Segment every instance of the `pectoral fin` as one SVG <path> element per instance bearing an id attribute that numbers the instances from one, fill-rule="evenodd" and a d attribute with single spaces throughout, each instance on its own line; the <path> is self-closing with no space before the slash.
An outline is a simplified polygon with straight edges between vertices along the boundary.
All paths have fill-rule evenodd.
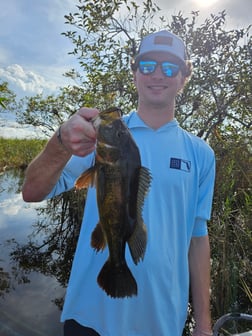
<path id="1" fill-rule="evenodd" d="M 95 186 L 96 184 L 97 176 L 96 172 L 96 168 L 97 167 L 93 166 L 86 171 L 77 179 L 75 183 L 75 187 L 78 189 L 88 188 L 90 186 L 88 185 Z"/>

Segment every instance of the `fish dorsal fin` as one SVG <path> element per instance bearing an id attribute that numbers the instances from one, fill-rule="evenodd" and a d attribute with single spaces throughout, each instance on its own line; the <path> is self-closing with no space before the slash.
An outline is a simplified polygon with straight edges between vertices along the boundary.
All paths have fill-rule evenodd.
<path id="1" fill-rule="evenodd" d="M 85 171 L 78 179 L 77 179 L 75 183 L 75 187 L 78 189 L 88 188 L 91 184 L 91 186 L 96 186 L 97 175 L 96 171 L 96 167 L 94 166 Z"/>
<path id="2" fill-rule="evenodd" d="M 145 167 L 141 167 L 139 173 L 139 180 L 137 196 L 137 221 L 135 229 L 132 234 L 128 240 L 128 243 L 131 255 L 134 262 L 136 264 L 141 260 L 143 260 L 146 248 L 147 242 L 147 230 L 142 218 L 142 212 L 145 198 L 149 190 L 151 182 L 151 175 L 149 170 Z"/>
<path id="3" fill-rule="evenodd" d="M 149 169 L 145 167 L 141 167 L 140 170 L 139 177 L 139 181 L 137 197 L 137 219 L 143 218 L 142 217 L 142 212 L 145 198 L 150 188 L 152 178 Z"/>

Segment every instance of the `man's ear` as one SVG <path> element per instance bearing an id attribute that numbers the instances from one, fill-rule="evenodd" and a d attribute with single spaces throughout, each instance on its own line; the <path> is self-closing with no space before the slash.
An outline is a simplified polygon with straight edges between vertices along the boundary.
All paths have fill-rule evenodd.
<path id="1" fill-rule="evenodd" d="M 132 72 L 133 76 L 133 81 L 136 86 L 136 72 L 134 71 Z"/>
<path id="2" fill-rule="evenodd" d="M 179 82 L 178 92 L 182 92 L 187 81 L 187 77 L 186 77 L 182 75 L 181 74 L 180 84 Z"/>

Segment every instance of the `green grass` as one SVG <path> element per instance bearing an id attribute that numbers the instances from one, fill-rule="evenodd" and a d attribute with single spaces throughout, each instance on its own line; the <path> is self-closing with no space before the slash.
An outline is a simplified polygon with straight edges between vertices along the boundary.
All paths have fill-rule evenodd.
<path id="1" fill-rule="evenodd" d="M 25 169 L 29 163 L 42 149 L 45 145 L 47 141 L 46 140 L 30 139 L 5 139 L 0 137 L 0 171 L 11 168 L 20 168 Z"/>

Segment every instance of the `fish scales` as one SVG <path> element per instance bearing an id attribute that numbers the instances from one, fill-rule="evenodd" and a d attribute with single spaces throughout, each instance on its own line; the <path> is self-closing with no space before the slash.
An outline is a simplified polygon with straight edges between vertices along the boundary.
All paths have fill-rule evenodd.
<path id="1" fill-rule="evenodd" d="M 148 169 L 141 166 L 141 162 L 139 150 L 128 129 L 121 119 L 121 111 L 115 107 L 111 109 L 101 112 L 93 119 L 93 124 L 97 132 L 97 137 L 96 156 L 94 166 L 89 169 L 80 176 L 76 182 L 76 188 L 82 188 L 91 185 L 96 186 L 96 193 L 99 216 L 99 221 L 92 234 L 91 241 L 92 247 L 97 251 L 102 251 L 108 245 L 109 256 L 98 275 L 97 280 L 101 288 L 110 296 L 114 298 L 130 297 L 137 294 L 137 283 L 132 273 L 127 264 L 125 257 L 125 248 L 127 243 L 135 265 L 144 258 L 147 241 L 147 230 L 142 218 L 142 210 L 146 195 L 150 187 L 151 179 L 151 175 Z"/>

